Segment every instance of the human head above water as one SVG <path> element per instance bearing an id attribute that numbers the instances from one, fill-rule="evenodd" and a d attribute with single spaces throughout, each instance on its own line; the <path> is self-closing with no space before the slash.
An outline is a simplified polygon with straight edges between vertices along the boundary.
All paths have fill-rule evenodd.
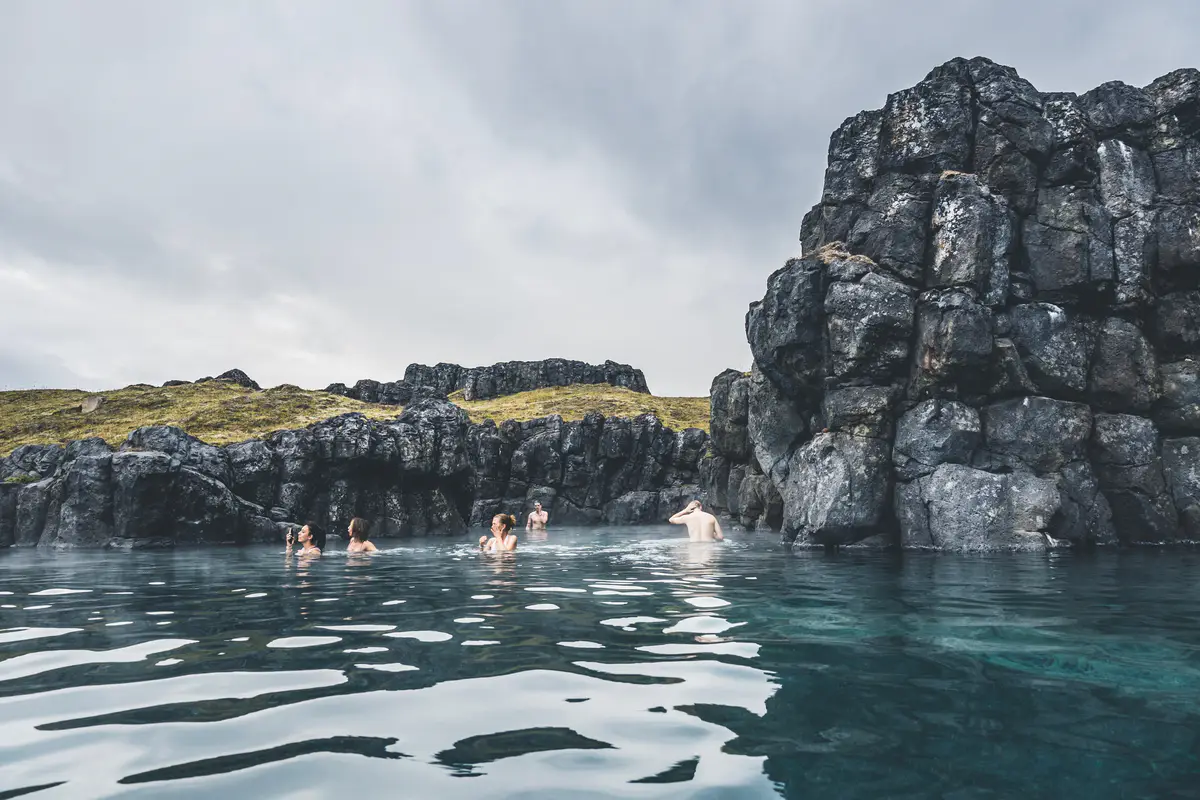
<path id="1" fill-rule="evenodd" d="M 497 514 L 493 517 L 491 529 L 495 533 L 501 535 L 505 535 L 509 534 L 517 521 L 511 514 L 501 514 Z"/>
<path id="2" fill-rule="evenodd" d="M 534 506 L 535 511 L 540 511 L 542 508 L 542 503 L 539 501 L 535 501 Z"/>
<path id="3" fill-rule="evenodd" d="M 315 522 L 309 521 L 302 528 L 298 537 L 298 541 L 303 544 L 306 540 L 306 536 L 311 539 L 313 545 L 319 549 L 324 550 L 326 542 L 326 535 L 323 529 Z"/>
<path id="4" fill-rule="evenodd" d="M 363 542 L 368 539 L 368 524 L 365 519 L 358 517 L 354 517 L 349 524 L 348 531 L 349 536 L 356 541 Z"/>

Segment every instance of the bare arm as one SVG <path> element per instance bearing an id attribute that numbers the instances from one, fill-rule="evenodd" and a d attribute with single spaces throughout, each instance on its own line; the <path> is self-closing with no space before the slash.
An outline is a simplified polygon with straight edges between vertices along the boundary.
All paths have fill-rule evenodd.
<path id="1" fill-rule="evenodd" d="M 528 531 L 532 529 L 533 522 L 534 512 L 530 512 L 527 517 L 527 521 L 526 530 Z"/>
<path id="2" fill-rule="evenodd" d="M 689 506 L 669 518 L 669 522 L 673 524 L 684 524 L 685 520 L 684 518 L 692 513 L 693 509 Z"/>
<path id="3" fill-rule="evenodd" d="M 714 516 L 714 528 L 715 538 L 718 540 L 723 540 L 723 533 L 718 519 Z"/>

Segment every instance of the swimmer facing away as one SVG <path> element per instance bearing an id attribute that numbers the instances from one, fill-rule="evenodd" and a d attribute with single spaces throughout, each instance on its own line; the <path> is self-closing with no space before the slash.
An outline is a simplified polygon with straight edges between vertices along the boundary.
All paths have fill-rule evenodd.
<path id="1" fill-rule="evenodd" d="M 479 546 L 486 552 L 495 552 L 514 551 L 517 546 L 517 536 L 511 532 L 516 522 L 516 518 L 508 514 L 497 514 L 492 518 L 491 531 L 494 536 L 490 539 L 486 536 L 480 537 Z"/>
<path id="2" fill-rule="evenodd" d="M 671 524 L 683 524 L 687 526 L 689 540 L 694 541 L 706 541 L 723 540 L 723 534 L 719 522 L 715 516 L 702 510 L 701 503 L 697 500 L 693 500 L 682 510 L 668 519 Z"/>
<path id="3" fill-rule="evenodd" d="M 309 556 L 320 556 L 326 541 L 326 535 L 319 525 L 313 522 L 307 522 L 296 535 L 290 527 L 286 537 L 286 555 L 292 555 L 294 544 L 299 543 L 301 546 L 296 555 Z"/>
<path id="4" fill-rule="evenodd" d="M 347 530 L 349 538 L 346 553 L 353 553 L 376 552 L 377 548 L 372 542 L 368 541 L 368 522 L 362 518 L 356 517 L 351 520 Z"/>
<path id="5" fill-rule="evenodd" d="M 548 512 L 543 510 L 541 502 L 535 502 L 534 509 L 528 516 L 526 530 L 545 530 L 548 522 Z"/>

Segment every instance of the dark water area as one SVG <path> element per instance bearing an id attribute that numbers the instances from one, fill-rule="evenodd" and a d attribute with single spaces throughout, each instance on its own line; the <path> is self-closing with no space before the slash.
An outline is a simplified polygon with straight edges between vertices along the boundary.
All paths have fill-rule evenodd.
<path id="1" fill-rule="evenodd" d="M 1200 798 L 1200 554 L 1192 550 L 966 556 L 922 554 L 783 552 L 773 537 L 734 533 L 726 543 L 690 544 L 666 527 L 552 530 L 540 541 L 524 536 L 516 554 L 483 555 L 464 540 L 407 541 L 369 558 L 335 553 L 307 563 L 268 548 L 129 553 L 0 552 L 0 798 L 192 797 L 631 798 Z"/>

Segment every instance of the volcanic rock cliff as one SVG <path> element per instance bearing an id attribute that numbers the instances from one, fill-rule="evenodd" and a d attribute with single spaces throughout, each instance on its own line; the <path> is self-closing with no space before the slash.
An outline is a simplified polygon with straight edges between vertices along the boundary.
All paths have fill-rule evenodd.
<path id="1" fill-rule="evenodd" d="M 497 363 L 489 366 L 468 368 L 456 364 L 440 363 L 435 365 L 409 364 L 402 380 L 385 382 L 368 379 L 359 380 L 352 388 L 338 382 L 327 387 L 325 391 L 366 402 L 403 405 L 417 399 L 444 398 L 456 391 L 463 391 L 465 401 L 482 400 L 541 388 L 604 383 L 642 393 L 649 393 L 643 372 L 629 365 L 606 360 L 601 366 L 573 360 L 551 358 L 538 361 L 514 361 Z"/>
<path id="2" fill-rule="evenodd" d="M 778 529 L 798 543 L 841 544 L 867 539 L 913 547 L 967 550 L 1041 549 L 1059 544 L 1165 542 L 1200 538 L 1200 70 L 1179 70 L 1141 89 L 1114 81 L 1084 94 L 1041 93 L 1010 68 L 979 58 L 953 60 L 934 70 L 918 86 L 890 95 L 884 108 L 850 117 L 832 136 L 822 198 L 802 222 L 803 255 L 768 277 L 766 295 L 746 313 L 746 330 L 754 361 L 750 373 L 727 371 L 712 386 L 712 453 L 701 466 L 710 502 L 748 526 Z"/>
<path id="3" fill-rule="evenodd" d="M 281 541 L 285 528 L 312 520 L 339 534 L 354 515 L 369 519 L 373 537 L 460 533 L 502 511 L 521 514 L 540 499 L 555 524 L 661 522 L 697 494 L 698 466 L 708 438 L 701 429 L 669 430 L 652 414 L 629 419 L 593 414 L 573 423 L 554 416 L 526 422 L 471 424 L 462 409 L 446 401 L 424 400 L 412 404 L 393 421 L 379 422 L 351 413 L 302 429 L 280 431 L 267 438 L 217 448 L 170 426 L 137 428 L 116 451 L 99 438 L 66 445 L 25 445 L 0 461 L 0 545 L 56 547 L 93 546 L 137 547 L 182 544 Z"/>

